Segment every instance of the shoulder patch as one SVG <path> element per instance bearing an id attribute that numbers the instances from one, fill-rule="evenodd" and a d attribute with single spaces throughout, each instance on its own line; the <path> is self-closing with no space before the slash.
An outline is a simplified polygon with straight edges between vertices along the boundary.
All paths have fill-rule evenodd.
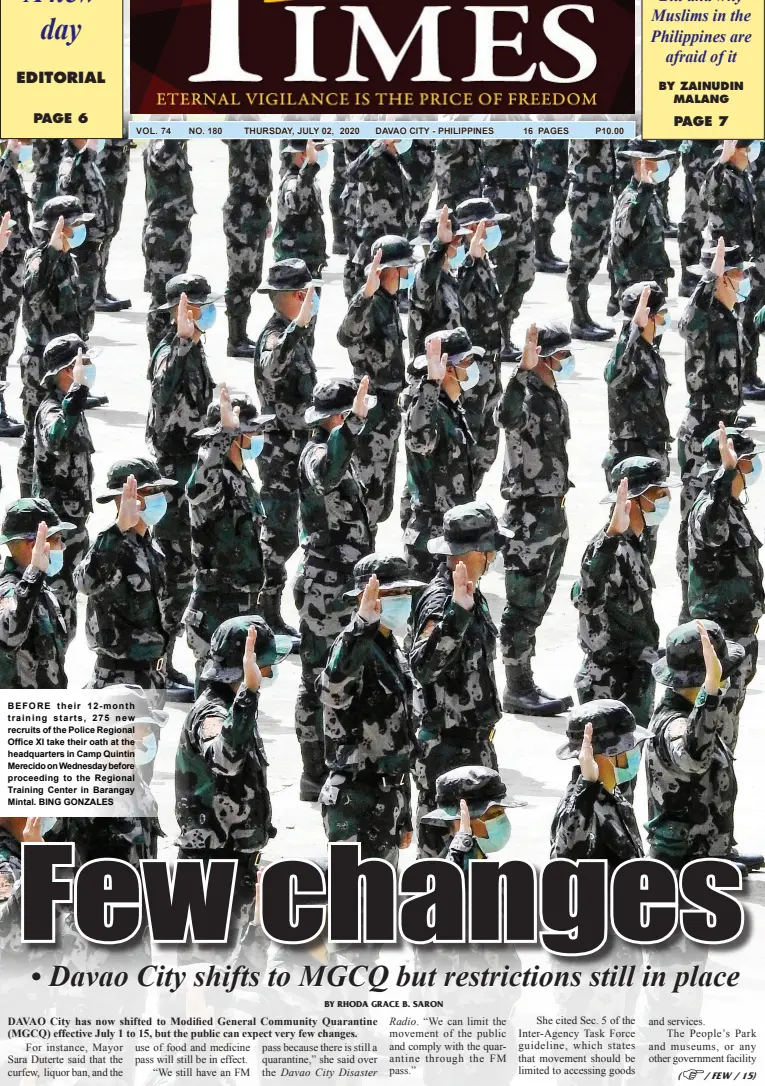
<path id="1" fill-rule="evenodd" d="M 272 332 L 266 341 L 265 349 L 270 351 L 274 349 L 277 345 L 280 338 L 276 332 Z"/>
<path id="2" fill-rule="evenodd" d="M 222 730 L 223 718 L 216 716 L 210 715 L 203 720 L 201 728 L 201 737 L 204 741 L 208 741 L 217 737 Z"/>

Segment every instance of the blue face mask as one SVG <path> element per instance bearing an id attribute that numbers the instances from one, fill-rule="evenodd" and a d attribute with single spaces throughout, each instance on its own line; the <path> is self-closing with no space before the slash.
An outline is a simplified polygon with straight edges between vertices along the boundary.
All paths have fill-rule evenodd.
<path id="1" fill-rule="evenodd" d="M 270 667 L 271 674 L 269 676 L 265 675 L 261 675 L 261 689 L 272 686 L 275 682 L 278 674 L 278 664 L 272 664 Z"/>
<path id="2" fill-rule="evenodd" d="M 459 248 L 454 256 L 450 258 L 449 262 L 451 270 L 456 270 L 464 264 L 467 257 L 467 251 L 464 245 Z"/>
<path id="3" fill-rule="evenodd" d="M 479 368 L 476 362 L 472 361 L 466 368 L 466 377 L 458 382 L 463 392 L 469 391 L 478 384 L 480 377 L 480 373 Z"/>
<path id="4" fill-rule="evenodd" d="M 671 315 L 668 311 L 662 311 L 661 315 L 663 319 L 663 323 L 659 324 L 658 322 L 656 325 L 656 331 L 661 334 L 670 330 L 672 322 Z"/>
<path id="5" fill-rule="evenodd" d="M 316 162 L 319 167 L 322 168 L 326 167 L 328 165 L 329 157 L 329 153 L 327 149 L 317 151 L 316 157 Z"/>
<path id="6" fill-rule="evenodd" d="M 158 746 L 156 736 L 152 733 L 140 740 L 140 745 L 136 744 L 135 758 L 137 765 L 141 766 L 149 764 L 156 758 Z"/>
<path id="7" fill-rule="evenodd" d="M 40 819 L 40 832 L 43 839 L 53 828 L 57 821 L 57 817 L 44 817 Z"/>
<path id="8" fill-rule="evenodd" d="M 506 846 L 511 836 L 511 825 L 505 812 L 485 822 L 488 838 L 476 838 L 478 846 L 483 853 L 488 854 L 498 852 Z"/>
<path id="9" fill-rule="evenodd" d="M 104 151 L 106 144 L 106 139 L 97 139 L 96 153 L 99 154 Z"/>
<path id="10" fill-rule="evenodd" d="M 200 316 L 195 321 L 196 327 L 201 331 L 206 331 L 212 328 L 216 321 L 217 313 L 214 305 L 210 303 L 201 308 Z"/>
<path id="11" fill-rule="evenodd" d="M 167 510 L 167 499 L 163 493 L 148 495 L 144 497 L 145 508 L 139 511 L 139 515 L 146 525 L 152 526 L 156 524 L 163 518 Z"/>
<path id="12" fill-rule="evenodd" d="M 486 251 L 491 251 L 499 245 L 502 239 L 502 232 L 500 226 L 495 224 L 487 228 L 483 244 Z"/>
<path id="13" fill-rule="evenodd" d="M 576 363 L 573 354 L 569 354 L 563 361 L 559 370 L 553 370 L 556 381 L 564 381 L 569 379 L 574 375 Z"/>
<path id="14" fill-rule="evenodd" d="M 399 291 L 408 291 L 414 283 L 415 277 L 415 271 L 413 267 L 407 270 L 407 275 L 399 280 Z"/>
<path id="15" fill-rule="evenodd" d="M 751 164 L 755 162 L 759 156 L 761 151 L 761 140 L 753 140 L 747 150 L 748 161 Z"/>
<path id="16" fill-rule="evenodd" d="M 49 556 L 49 563 L 46 572 L 47 577 L 52 578 L 58 575 L 61 571 L 63 567 L 64 550 L 51 548 Z"/>
<path id="17" fill-rule="evenodd" d="M 68 239 L 70 249 L 78 248 L 86 240 L 87 229 L 85 224 L 80 224 L 73 228 L 72 238 Z"/>
<path id="18" fill-rule="evenodd" d="M 637 775 L 640 767 L 642 750 L 639 745 L 626 752 L 628 765 L 625 768 L 614 766 L 615 779 L 617 784 L 622 784 L 634 779 Z"/>
<path id="19" fill-rule="evenodd" d="M 737 297 L 739 301 L 744 301 L 749 298 L 751 291 L 751 279 L 748 276 L 740 281 L 737 291 Z"/>
<path id="20" fill-rule="evenodd" d="M 314 293 L 312 300 L 312 318 L 315 318 L 318 314 L 320 306 L 320 298 L 318 294 Z"/>
<path id="21" fill-rule="evenodd" d="M 89 388 L 92 388 L 96 379 L 97 372 L 97 368 L 95 364 L 88 364 L 84 366 L 84 374 L 85 382 Z"/>
<path id="22" fill-rule="evenodd" d="M 243 461 L 255 460 L 259 457 L 264 447 L 264 436 L 262 435 L 251 435 L 249 447 L 240 446 Z"/>
<path id="23" fill-rule="evenodd" d="M 403 138 L 396 141 L 397 153 L 401 156 L 411 149 L 413 141 L 411 138 Z"/>
<path id="24" fill-rule="evenodd" d="M 653 180 L 656 185 L 661 184 L 669 178 L 671 170 L 669 162 L 666 159 L 659 162 L 653 176 Z"/>
<path id="25" fill-rule="evenodd" d="M 396 632 L 405 630 L 411 613 L 412 603 L 411 596 L 406 595 L 391 597 L 381 597 L 381 624 L 392 631 Z"/>
<path id="26" fill-rule="evenodd" d="M 751 456 L 751 471 L 743 477 L 747 488 L 751 487 L 759 479 L 762 472 L 762 462 L 759 455 Z"/>
<path id="27" fill-rule="evenodd" d="M 654 509 L 649 511 L 643 511 L 645 523 L 647 527 L 657 526 L 666 516 L 670 510 L 671 500 L 669 496 L 663 496 L 656 499 L 654 503 Z"/>
<path id="28" fill-rule="evenodd" d="M 20 165 L 24 165 L 32 160 L 33 153 L 31 145 L 23 145 L 19 148 L 18 155 L 18 160 Z"/>

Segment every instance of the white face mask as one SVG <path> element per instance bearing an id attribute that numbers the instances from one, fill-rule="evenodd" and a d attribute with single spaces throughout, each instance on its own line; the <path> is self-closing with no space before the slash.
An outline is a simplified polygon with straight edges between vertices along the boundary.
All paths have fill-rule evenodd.
<path id="1" fill-rule="evenodd" d="M 478 365 L 474 360 L 466 367 L 466 378 L 459 380 L 460 387 L 463 392 L 469 391 L 478 384 L 480 377 L 480 373 Z"/>
<path id="2" fill-rule="evenodd" d="M 654 505 L 654 509 L 649 511 L 643 511 L 643 514 L 646 526 L 655 526 L 659 525 L 669 512 L 671 501 L 669 496 L 655 498 Z"/>

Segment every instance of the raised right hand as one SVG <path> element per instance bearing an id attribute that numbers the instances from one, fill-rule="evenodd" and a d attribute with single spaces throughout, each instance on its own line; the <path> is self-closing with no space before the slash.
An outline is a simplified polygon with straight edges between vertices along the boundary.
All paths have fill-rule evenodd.
<path id="1" fill-rule="evenodd" d="M 85 374 L 85 367 L 83 359 L 82 349 L 79 347 L 73 369 L 73 383 L 83 385 L 87 385 L 87 382 Z"/>
<path id="2" fill-rule="evenodd" d="M 223 429 L 230 431 L 236 431 L 239 427 L 239 417 L 240 411 L 239 407 L 232 408 L 231 399 L 227 386 L 223 384 L 220 391 L 220 419 Z"/>
<path id="3" fill-rule="evenodd" d="M 187 295 L 184 291 L 180 296 L 177 308 L 176 324 L 177 334 L 182 338 L 189 339 L 193 339 L 196 329 L 193 318 L 191 314 Z"/>
<path id="4" fill-rule="evenodd" d="M 64 251 L 65 236 L 63 232 L 64 228 L 64 217 L 60 216 L 56 223 L 52 233 L 49 245 L 58 251 Z"/>
<path id="5" fill-rule="evenodd" d="M 365 285 L 363 289 L 363 293 L 366 298 L 370 298 L 376 293 L 380 286 L 380 266 L 382 259 L 382 249 L 378 249 L 373 258 L 370 266 Z"/>
<path id="6" fill-rule="evenodd" d="M 738 141 L 735 139 L 727 139 L 723 141 L 722 150 L 718 161 L 722 164 L 727 163 L 732 158 L 736 151 Z"/>
<path id="7" fill-rule="evenodd" d="M 11 217 L 10 212 L 6 212 L 3 216 L 0 225 L 0 254 L 7 248 L 12 228 L 10 225 Z"/>
<path id="8" fill-rule="evenodd" d="M 616 498 L 610 522 L 606 532 L 609 537 L 624 533 L 629 527 L 630 522 L 631 502 L 627 497 L 628 487 L 628 480 L 625 478 L 620 481 L 616 494 Z"/>
<path id="9" fill-rule="evenodd" d="M 366 419 L 368 412 L 367 397 L 369 386 L 369 376 L 364 376 L 361 380 L 353 402 L 352 413 L 361 419 Z"/>
<path id="10" fill-rule="evenodd" d="M 426 343 L 427 373 L 428 379 L 441 383 L 446 375 L 448 364 L 448 355 L 441 353 L 441 338 L 437 336 L 432 336 Z"/>
<path id="11" fill-rule="evenodd" d="M 593 726 L 591 722 L 586 724 L 581 748 L 578 757 L 579 764 L 583 778 L 587 781 L 592 783 L 599 779 L 599 767 L 594 757 L 592 745 L 592 738 Z"/>
<path id="12" fill-rule="evenodd" d="M 33 548 L 31 553 L 30 566 L 43 572 L 47 571 L 49 563 L 50 545 L 47 541 L 47 532 L 48 530 L 46 522 L 41 522 L 38 527 Z"/>
<path id="13" fill-rule="evenodd" d="M 451 227 L 448 207 L 445 204 L 440 210 L 437 228 L 437 237 L 438 241 L 447 246 L 452 242 L 454 236 Z"/>
<path id="14" fill-rule="evenodd" d="M 642 330 L 646 328 L 650 315 L 648 306 L 648 302 L 650 297 L 650 287 L 646 286 L 642 291 L 633 319 L 633 323 Z"/>
<path id="15" fill-rule="evenodd" d="M 124 533 L 134 528 L 140 519 L 137 491 L 137 483 L 134 475 L 129 475 L 123 486 L 119 510 L 116 523 L 119 530 Z"/>
<path id="16" fill-rule="evenodd" d="M 365 623 L 370 625 L 379 621 L 381 613 L 381 605 L 379 595 L 379 581 L 376 575 L 372 574 L 364 589 L 358 610 L 359 615 Z"/>
<path id="17" fill-rule="evenodd" d="M 708 631 L 701 621 L 697 620 L 697 627 L 700 635 L 705 668 L 705 675 L 704 688 L 709 695 L 716 695 L 719 691 L 722 675 L 722 666 L 709 637 Z"/>
<path id="18" fill-rule="evenodd" d="M 486 220 L 482 220 L 474 232 L 469 248 L 469 255 L 475 260 L 483 259 L 486 254 L 484 243 L 487 227 Z"/>
<path id="19" fill-rule="evenodd" d="M 473 581 L 468 579 L 467 569 L 464 562 L 460 561 L 456 566 L 453 573 L 453 591 L 452 598 L 455 604 L 468 611 L 472 610 L 474 603 L 474 593 L 475 587 Z"/>
<path id="20" fill-rule="evenodd" d="M 732 439 L 728 438 L 726 428 L 723 422 L 719 422 L 718 434 L 719 448 L 722 467 L 727 470 L 736 468 L 738 460 Z"/>
<path id="21" fill-rule="evenodd" d="M 720 236 L 717 242 L 715 254 L 711 265 L 710 270 L 715 277 L 719 279 L 725 274 L 725 251 L 726 245 L 724 237 Z"/>
<path id="22" fill-rule="evenodd" d="M 255 626 L 251 626 L 248 630 L 243 659 L 243 683 L 247 690 L 256 691 L 260 688 L 262 676 L 256 661 L 256 654 L 255 649 L 257 634 L 257 630 Z"/>
<path id="23" fill-rule="evenodd" d="M 531 324 L 527 330 L 525 338 L 523 351 L 519 369 L 526 370 L 531 370 L 535 368 L 539 361 L 538 333 L 536 324 Z"/>
<path id="24" fill-rule="evenodd" d="M 311 320 L 313 315 L 312 309 L 315 290 L 314 286 L 309 286 L 306 291 L 306 294 L 301 306 L 299 313 L 296 319 L 296 324 L 303 328 L 307 327 Z"/>
<path id="25" fill-rule="evenodd" d="M 460 801 L 460 820 L 459 831 L 465 833 L 472 833 L 471 826 L 471 821 L 468 803 L 463 797 Z"/>

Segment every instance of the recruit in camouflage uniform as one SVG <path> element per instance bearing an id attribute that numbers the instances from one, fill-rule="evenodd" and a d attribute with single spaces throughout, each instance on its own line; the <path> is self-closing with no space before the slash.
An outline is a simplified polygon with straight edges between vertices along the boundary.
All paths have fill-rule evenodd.
<path id="1" fill-rule="evenodd" d="M 417 266 L 409 293 L 408 338 L 409 352 L 412 359 L 424 353 L 426 339 L 437 331 L 453 329 L 460 326 L 460 303 L 456 270 L 452 268 L 452 262 L 460 258 L 465 231 L 458 230 L 453 220 L 451 210 L 444 206 L 440 211 L 424 217 L 419 223 L 419 236 L 414 241 L 426 247 L 426 256 Z"/>
<path id="2" fill-rule="evenodd" d="M 492 740 L 495 727 L 502 714 L 494 676 L 497 631 L 478 583 L 494 555 L 506 542 L 507 532 L 499 526 L 488 504 L 470 503 L 451 509 L 444 518 L 443 536 L 430 542 L 431 552 L 448 557 L 419 598 L 413 614 L 410 664 L 416 684 L 413 703 L 416 732 L 415 779 L 419 793 L 418 818 L 418 856 L 436 857 L 442 854 L 446 841 L 443 828 L 422 823 L 422 816 L 436 808 L 436 780 L 444 773 L 462 766 L 485 766 L 497 770 L 497 760 Z"/>
<path id="3" fill-rule="evenodd" d="M 361 858 L 377 857 L 396 865 L 400 846 L 408 847 L 412 829 L 410 802 L 410 767 L 413 751 L 412 701 L 413 683 L 409 666 L 395 636 L 405 631 L 412 590 L 424 587 L 424 583 L 411 577 L 404 559 L 375 553 L 359 560 L 354 569 L 354 587 L 346 595 L 359 606 L 351 622 L 336 640 L 318 686 L 324 710 L 325 757 L 328 774 L 321 796 L 323 822 L 328 842 L 353 841 L 361 844 Z"/>
<path id="4" fill-rule="evenodd" d="M 101 251 L 103 244 L 112 234 L 111 216 L 105 183 L 96 163 L 97 152 L 91 140 L 64 140 L 64 150 L 59 168 L 58 186 L 60 194 L 76 197 L 80 202 L 85 212 L 92 214 L 93 218 L 87 225 L 87 236 L 77 250 L 77 259 L 82 307 L 84 318 L 84 330 L 87 334 L 92 330 L 95 318 L 95 303 L 102 274 Z"/>
<path id="5" fill-rule="evenodd" d="M 155 464 L 148 457 L 118 461 L 109 468 L 105 492 L 95 499 L 100 505 L 118 499 L 117 522 L 99 533 L 75 574 L 76 587 L 88 597 L 85 624 L 86 642 L 97 657 L 89 688 L 99 689 L 116 684 L 126 684 L 162 692 L 166 682 L 160 664 L 166 651 L 170 633 L 165 615 L 167 604 L 165 557 L 142 513 L 148 517 L 146 497 L 163 494 L 176 485 L 174 480 L 162 478 Z M 131 474 L 135 480 L 135 494 L 128 484 Z"/>
<path id="6" fill-rule="evenodd" d="M 356 248 L 350 247 L 344 273 L 344 286 L 347 299 L 352 299 L 364 281 L 365 269 L 373 255 L 373 244 L 384 235 L 396 235 L 408 238 L 412 224 L 410 205 L 411 196 L 409 178 L 396 149 L 397 140 L 376 140 L 355 159 L 347 164 L 346 175 L 356 189 L 355 227 L 352 233 Z"/>
<path id="7" fill-rule="evenodd" d="M 504 244 L 496 249 L 496 277 L 500 291 L 503 350 L 509 357 L 517 357 L 518 351 L 512 340 L 512 326 L 518 315 L 524 298 L 534 282 L 535 271 L 534 256 L 534 228 L 532 216 L 532 204 L 529 189 L 532 173 L 531 153 L 526 140 L 497 140 L 485 139 L 482 144 L 482 195 L 491 201 L 498 212 L 510 216 L 503 226 Z"/>
<path id="8" fill-rule="evenodd" d="M 342 239 L 342 255 L 348 256 L 357 250 L 360 239 L 358 233 L 357 208 L 357 200 L 359 183 L 357 179 L 349 177 L 347 173 L 347 165 L 356 159 L 371 144 L 371 140 L 338 140 L 333 143 L 334 169 L 334 177 L 338 183 L 337 196 L 337 218 L 342 220 L 342 229 L 338 232 Z M 351 296 L 352 290 L 344 275 L 344 289 L 347 298 Z M 337 239 L 339 223 L 335 225 L 333 218 L 333 228 Z M 330 191 L 330 202 L 335 189 L 335 181 Z M 338 145 L 342 145 L 342 152 L 338 153 Z"/>
<path id="9" fill-rule="evenodd" d="M 634 176 L 617 200 L 614 211 L 609 256 L 612 274 L 620 297 L 625 288 L 636 282 L 654 280 L 666 292 L 668 279 L 675 275 L 664 247 L 669 225 L 662 203 L 661 194 L 654 178 L 658 166 L 664 163 L 669 170 L 668 159 L 676 153 L 668 149 L 661 140 L 629 140 L 627 148 L 617 152 L 617 158 L 632 160 Z"/>
<path id="10" fill-rule="evenodd" d="M 739 246 L 745 260 L 753 262 L 747 296 L 742 294 L 740 310 L 744 338 L 745 360 L 743 379 L 746 399 L 765 399 L 765 386 L 757 375 L 757 362 L 759 347 L 759 337 L 754 325 L 754 317 L 765 302 L 765 216 L 757 205 L 765 196 L 765 190 L 761 186 L 756 190 L 752 175 L 749 152 L 755 146 L 759 154 L 760 141 L 742 140 L 726 140 L 719 158 L 713 163 L 707 173 L 701 199 L 707 219 L 707 229 L 714 243 L 720 235 L 725 238 L 727 244 Z"/>
<path id="11" fill-rule="evenodd" d="M 165 300 L 166 286 L 171 279 L 187 270 L 191 255 L 191 234 L 190 221 L 195 212 L 193 201 L 193 184 L 188 159 L 187 140 L 150 140 L 143 152 L 146 212 L 142 236 L 142 249 L 146 266 L 143 290 L 151 295 L 147 320 L 147 336 L 152 354 L 171 326 L 167 314 L 161 307 Z"/>
<path id="12" fill-rule="evenodd" d="M 31 196 L 34 215 L 39 217 L 45 203 L 56 196 L 58 192 L 58 171 L 63 151 L 63 142 L 59 139 L 46 140 L 38 139 L 32 141 L 34 178 L 31 188 Z"/>
<path id="13" fill-rule="evenodd" d="M 35 497 L 47 500 L 61 516 L 72 522 L 75 528 L 68 535 L 62 571 L 51 580 L 51 587 L 57 596 L 67 627 L 69 643 L 74 639 L 77 623 L 76 590 L 74 584 L 74 569 L 87 552 L 89 545 L 87 521 L 92 509 L 92 455 L 94 448 L 85 413 L 89 392 L 87 347 L 81 338 L 70 334 L 50 341 L 44 350 L 42 368 L 45 396 L 36 414 L 33 480 L 32 490 Z"/>
<path id="14" fill-rule="evenodd" d="M 303 258 L 314 277 L 320 276 L 327 259 L 323 204 L 318 179 L 321 160 L 317 156 L 328 154 L 311 140 L 290 140 L 281 153 L 289 166 L 280 184 L 277 200 L 277 216 L 273 239 L 274 260 L 279 261 L 290 258 Z"/>
<path id="15" fill-rule="evenodd" d="M 462 393 L 459 373 L 465 373 L 472 362 L 473 348 L 463 328 L 433 335 L 426 346 L 427 354 L 414 360 L 415 373 L 423 375 L 414 380 L 405 393 L 405 440 L 407 471 L 407 520 L 404 533 L 404 548 L 410 570 L 427 582 L 435 575 L 439 560 L 428 548 L 428 542 L 441 534 L 444 517 L 449 510 L 472 501 L 475 496 L 472 462 L 473 440 L 462 405 Z"/>
<path id="16" fill-rule="evenodd" d="M 202 675 L 204 688 L 184 722 L 176 755 L 175 772 L 176 817 L 179 827 L 177 842 L 179 859 L 199 859 L 206 865 L 211 859 L 235 859 L 238 865 L 234 888 L 231 933 L 234 937 L 243 928 L 254 909 L 258 866 L 262 848 L 276 835 L 267 783 L 267 758 L 257 724 L 262 676 L 271 674 L 279 658 L 274 636 L 265 622 L 257 616 L 244 616 L 228 620 L 214 632 L 210 655 Z"/>
<path id="17" fill-rule="evenodd" d="M 621 701 L 629 708 L 638 724 L 647 727 L 653 705 L 654 683 L 651 669 L 658 656 L 659 630 L 653 613 L 652 594 L 655 587 L 644 535 L 647 522 L 658 523 L 661 512 L 659 500 L 675 482 L 666 476 L 663 466 L 658 460 L 635 455 L 616 465 L 612 472 L 609 493 L 600 504 L 612 504 L 612 511 L 608 524 L 590 541 L 583 556 L 579 578 L 572 587 L 571 597 L 579 615 L 578 640 L 585 656 L 574 681 L 580 704 L 605 698 Z"/>
<path id="18" fill-rule="evenodd" d="M 630 709 L 618 700 L 598 699 L 572 710 L 567 725 L 567 741 L 557 751 L 557 757 L 566 760 L 578 758 L 584 744 L 586 777 L 581 764 L 575 767 L 570 781 L 554 815 L 551 831 L 551 859 L 606 860 L 610 874 L 620 864 L 643 856 L 642 840 L 632 803 L 623 790 L 623 784 L 636 778 L 640 763 L 640 745 L 650 734 L 645 728 L 637 725 Z M 595 760 L 595 756 L 608 757 L 611 771 Z M 592 726 L 589 747 L 584 733 L 588 723 Z M 628 755 L 634 751 L 638 754 L 628 761 Z"/>
<path id="19" fill-rule="evenodd" d="M 312 432 L 299 461 L 300 518 L 302 531 L 303 560 L 294 586 L 294 598 L 300 617 L 301 680 L 295 707 L 296 734 L 300 744 L 303 769 L 300 785 L 301 800 L 316 801 L 325 779 L 323 716 L 316 683 L 327 662 L 334 641 L 346 624 L 353 610 L 342 595 L 352 578 L 355 563 L 372 550 L 372 538 L 361 484 L 353 462 L 359 433 L 365 424 L 367 379 L 363 379 L 357 390 L 356 383 L 342 377 L 316 384 L 311 408 L 305 414 Z M 340 415 L 346 416 L 341 425 L 329 426 Z"/>
<path id="20" fill-rule="evenodd" d="M 404 354 L 404 335 L 398 310 L 398 295 L 402 272 L 408 273 L 414 262 L 412 244 L 402 235 L 386 235 L 376 240 L 371 249 L 373 260 L 380 254 L 379 265 L 370 267 L 366 284 L 354 295 L 337 334 L 338 342 L 348 350 L 354 374 L 358 380 L 369 377 L 370 392 L 378 400 L 367 419 L 365 427 L 357 442 L 356 460 L 363 488 L 371 530 L 390 516 L 393 508 L 397 448 L 401 425 L 399 398 L 406 381 L 406 366 Z"/>
<path id="21" fill-rule="evenodd" d="M 435 177 L 437 188 L 437 206 L 446 206 L 455 207 L 463 201 L 481 196 L 481 140 L 438 140 L 436 144 L 435 169 Z"/>
<path id="22" fill-rule="evenodd" d="M 695 619 L 707 618 L 719 624 L 727 638 L 741 645 L 746 654 L 743 663 L 732 673 L 730 688 L 723 696 L 723 710 L 731 717 L 723 739 L 735 751 L 740 717 L 748 685 L 754 677 L 758 658 L 757 628 L 765 610 L 765 591 L 759 554 L 762 544 L 755 534 L 742 502 L 744 492 L 756 483 L 761 470 L 760 454 L 765 446 L 758 445 L 743 431 L 732 428 L 728 431 L 716 430 L 705 439 L 702 449 L 706 461 L 700 473 L 706 487 L 692 507 L 688 521 L 689 570 L 688 603 L 690 616 Z"/>
<path id="23" fill-rule="evenodd" d="M 271 144 L 269 140 L 232 139 L 223 141 L 228 147 L 228 195 L 223 207 L 223 225 L 228 265 L 228 276 L 225 299 L 229 328 L 227 354 L 234 357 L 251 357 L 256 344 L 247 337 L 247 323 L 251 310 L 252 296 L 261 284 L 264 250 L 270 224 L 272 179 Z"/>
<path id="24" fill-rule="evenodd" d="M 320 280 L 313 280 L 304 260 L 290 259 L 278 263 L 269 270 L 267 282 L 260 290 L 271 298 L 275 311 L 256 341 L 254 364 L 254 378 L 262 414 L 274 416 L 263 428 L 264 446 L 257 463 L 260 480 L 260 498 L 265 515 L 261 538 L 264 580 L 257 608 L 275 632 L 296 637 L 296 631 L 285 623 L 281 615 L 281 599 L 287 580 L 286 564 L 299 545 L 298 463 L 309 433 L 304 414 L 310 406 L 316 373 L 312 355 L 314 322 L 313 315 L 314 288 L 320 285 Z"/>
<path id="25" fill-rule="evenodd" d="M 564 502 L 569 489 L 567 443 L 570 438 L 569 409 L 556 384 L 571 358 L 571 337 L 564 323 L 559 321 L 528 330 L 521 362 L 511 368 L 510 378 L 495 415 L 505 434 L 505 457 L 500 491 L 507 504 L 501 521 L 513 537 L 503 549 L 505 570 L 505 603 L 501 623 L 501 641 L 506 680 L 503 707 L 508 712 L 555 715 L 571 705 L 571 698 L 554 698 L 537 687 L 531 670 L 537 632 L 552 601 L 565 556 L 569 534 Z"/>
<path id="26" fill-rule="evenodd" d="M 666 656 L 654 665 L 655 680 L 668 687 L 654 712 L 650 727 L 652 737 L 646 748 L 646 764 L 649 820 L 646 824 L 651 858 L 660 859 L 677 870 L 696 858 L 729 856 L 733 845 L 733 812 L 737 791 L 734 760 L 723 732 L 728 721 L 720 691 L 720 682 L 706 670 L 696 621 L 681 625 L 667 636 Z M 702 622 L 722 669 L 723 681 L 744 660 L 744 649 L 732 641 L 727 643 L 720 627 L 715 622 Z M 685 695 L 697 691 L 695 698 Z"/>
<path id="27" fill-rule="evenodd" d="M 722 422 L 726 426 L 733 426 L 743 401 L 744 345 L 741 319 L 738 313 L 736 283 L 730 280 L 731 271 L 742 276 L 747 265 L 738 247 L 725 247 L 723 240 L 719 240 L 716 248 L 707 245 L 702 252 L 702 264 L 693 266 L 701 278 L 679 323 L 679 332 L 685 343 L 685 380 L 689 398 L 687 412 L 678 432 L 678 460 L 682 481 L 680 500 L 681 521 L 676 558 L 676 566 L 683 594 L 681 621 L 687 620 L 687 516 L 701 489 L 699 473 L 703 463 L 702 442 Z"/>
<path id="28" fill-rule="evenodd" d="M 678 289 L 678 297 L 690 297 L 696 285 L 696 277 L 687 271 L 689 267 L 699 263 L 701 256 L 703 234 L 707 221 L 707 216 L 702 199 L 702 193 L 707 173 L 714 161 L 717 140 L 683 140 L 679 148 L 684 174 L 684 186 L 685 200 L 683 213 L 678 224 L 678 240 L 682 277 Z"/>
<path id="29" fill-rule="evenodd" d="M 109 293 L 106 283 L 107 270 L 112 242 L 120 229 L 130 166 L 131 139 L 127 138 L 103 139 L 103 147 L 97 153 L 96 164 L 105 184 L 110 223 L 109 233 L 104 239 L 100 253 L 101 273 L 96 300 L 96 310 L 110 312 L 131 308 L 132 304 L 128 299 L 118 299 Z"/>
<path id="30" fill-rule="evenodd" d="M 33 244 L 28 206 L 29 201 L 19 170 L 20 156 L 31 156 L 32 148 L 27 144 L 22 146 L 18 140 L 9 140 L 0 158 L 0 220 L 7 211 L 15 223 L 5 248 L 0 254 L 0 437 L 19 437 L 24 431 L 23 425 L 7 415 L 4 399 L 4 391 L 9 361 L 14 349 L 18 320 L 21 308 L 25 253 Z"/>
<path id="31" fill-rule="evenodd" d="M 551 273 L 565 273 L 568 263 L 559 259 L 552 250 L 551 243 L 557 218 L 566 207 L 566 186 L 568 163 L 568 144 L 566 140 L 554 140 L 536 139 L 532 149 L 533 179 L 536 189 L 536 196 L 533 209 L 535 264 L 536 271 Z"/>
<path id="32" fill-rule="evenodd" d="M 193 586 L 190 515 L 185 488 L 196 465 L 197 440 L 195 435 L 202 427 L 213 397 L 214 383 L 207 365 L 201 332 L 197 328 L 190 311 L 185 313 L 179 304 L 181 294 L 185 293 L 194 312 L 211 303 L 212 298 L 208 282 L 200 275 L 188 274 L 174 277 L 167 285 L 167 307 L 175 312 L 176 329 L 167 334 L 154 354 L 147 373 L 151 384 L 151 397 L 146 429 L 146 443 L 154 453 L 161 475 L 178 481 L 179 489 L 169 495 L 168 510 L 154 533 L 167 558 L 167 586 L 170 599 L 168 622 L 178 635 Z M 172 689 L 172 680 L 186 686 L 173 676 L 171 640 L 167 672 L 168 684 Z"/>
<path id="33" fill-rule="evenodd" d="M 72 197 L 55 197 L 46 203 L 38 220 L 33 225 L 39 244 L 26 252 L 24 268 L 22 320 L 26 334 L 26 343 L 20 361 L 22 381 L 22 403 L 25 432 L 18 459 L 17 470 L 21 496 L 31 495 L 34 448 L 34 421 L 43 393 L 41 368 L 44 348 L 50 340 L 66 334 L 85 335 L 78 278 L 78 265 L 69 241 L 75 227 L 87 220 L 78 201 Z M 63 232 L 56 227 L 60 217 L 64 218 Z"/>
<path id="34" fill-rule="evenodd" d="M 346 154 L 345 145 L 347 141 L 340 139 L 332 140 L 332 156 L 333 178 L 330 188 L 328 200 L 333 232 L 332 251 L 333 255 L 342 255 L 347 256 L 347 248 L 348 244 L 345 218 L 346 210 L 344 192 L 346 188 Z"/>
<path id="35" fill-rule="evenodd" d="M 67 629 L 56 597 L 45 574 L 50 567 L 45 558 L 19 552 L 23 541 L 34 542 L 41 522 L 47 525 L 47 539 L 51 541 L 69 532 L 74 525 L 61 521 L 48 502 L 28 497 L 12 503 L 6 510 L 0 535 L 0 542 L 10 546 L 11 556 L 6 559 L 0 579 L 0 689 L 63 689 L 68 685 L 64 668 L 67 639 Z"/>
<path id="36" fill-rule="evenodd" d="M 435 185 L 435 141 L 431 139 L 414 139 L 410 148 L 401 155 L 403 166 L 410 178 L 410 217 L 412 224 L 418 224 L 427 211 Z"/>
<path id="37" fill-rule="evenodd" d="M 226 387 L 222 385 L 220 403 L 208 409 L 205 428 L 196 433 L 200 444 L 196 465 L 186 487 L 191 518 L 191 545 L 194 568 L 194 588 L 185 616 L 187 641 L 195 656 L 197 679 L 202 669 L 214 631 L 227 619 L 254 613 L 263 580 L 263 564 L 260 538 L 264 515 L 256 486 L 244 463 L 257 449 L 262 424 L 273 416 L 261 417 L 249 397 L 231 398 Z"/>

